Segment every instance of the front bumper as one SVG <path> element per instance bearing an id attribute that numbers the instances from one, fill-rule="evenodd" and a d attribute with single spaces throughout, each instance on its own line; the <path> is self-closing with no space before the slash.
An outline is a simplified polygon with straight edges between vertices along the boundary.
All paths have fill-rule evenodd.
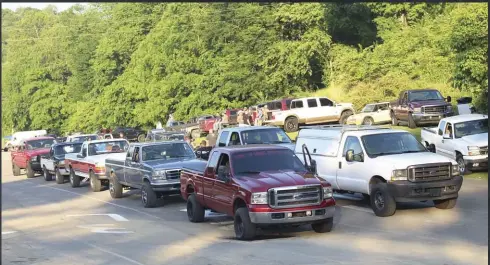
<path id="1" fill-rule="evenodd" d="M 426 182 L 422 182 L 416 183 L 408 181 L 397 181 L 388 183 L 388 192 L 394 197 L 396 202 L 412 202 L 430 200 L 437 200 L 454 198 L 458 198 L 458 193 L 461 187 L 463 180 L 463 176 L 456 176 L 449 180 Z"/>
<path id="2" fill-rule="evenodd" d="M 173 182 L 161 183 L 157 183 L 155 182 L 151 183 L 151 186 L 154 191 L 158 192 L 169 193 L 173 194 L 173 193 L 177 194 L 180 193 L 180 181 L 171 181 Z"/>
<path id="3" fill-rule="evenodd" d="M 430 114 L 428 113 L 413 113 L 412 115 L 413 119 L 417 125 L 430 124 L 438 124 L 441 119 L 447 117 L 452 116 L 454 112 L 447 112 L 445 113 Z"/>
<path id="4" fill-rule="evenodd" d="M 469 170 L 488 170 L 488 155 L 481 155 L 477 156 L 464 156 L 463 158 L 465 162 L 466 168 Z"/>

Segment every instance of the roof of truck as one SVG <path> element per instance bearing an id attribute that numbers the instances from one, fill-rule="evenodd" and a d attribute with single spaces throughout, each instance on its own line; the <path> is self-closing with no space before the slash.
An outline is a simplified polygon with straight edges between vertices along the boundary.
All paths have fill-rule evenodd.
<path id="1" fill-rule="evenodd" d="M 90 144 L 97 143 L 111 142 L 118 141 L 127 141 L 126 139 L 116 138 L 114 139 L 108 139 L 94 140 L 90 141 Z M 87 142 L 86 140 L 84 143 Z"/>
<path id="2" fill-rule="evenodd" d="M 333 138 L 340 137 L 344 133 L 349 133 L 349 135 L 359 136 L 376 134 L 389 133 L 407 133 L 407 131 L 399 129 L 393 129 L 388 127 L 370 126 L 316 126 L 318 127 L 306 128 L 301 129 L 298 135 L 298 138 L 307 137 L 320 138 L 324 137 L 329 138 Z"/>
<path id="3" fill-rule="evenodd" d="M 258 151 L 275 150 L 279 149 L 290 150 L 289 148 L 282 146 L 277 145 L 261 144 L 256 144 L 252 145 L 240 145 L 221 147 L 217 147 L 218 149 L 226 151 L 232 153 L 241 151 L 245 150 L 246 151 Z"/>
<path id="4" fill-rule="evenodd" d="M 468 121 L 483 119 L 488 119 L 488 116 L 483 114 L 464 114 L 462 115 L 458 115 L 445 118 L 443 119 L 447 122 L 456 123 Z"/>
<path id="5" fill-rule="evenodd" d="M 222 129 L 222 131 L 239 132 L 254 130 L 261 130 L 274 128 L 278 129 L 277 128 L 281 129 L 279 127 L 271 126 L 244 126 L 242 127 L 229 127 Z"/>

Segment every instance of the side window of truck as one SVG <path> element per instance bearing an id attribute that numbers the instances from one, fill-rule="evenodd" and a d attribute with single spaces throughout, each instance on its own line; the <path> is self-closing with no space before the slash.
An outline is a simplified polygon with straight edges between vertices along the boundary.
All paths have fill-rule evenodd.
<path id="1" fill-rule="evenodd" d="M 408 101 L 408 97 L 407 93 L 404 93 L 402 99 L 401 103 L 402 105 L 406 105 Z"/>
<path id="2" fill-rule="evenodd" d="M 326 98 L 321 98 L 319 99 L 320 103 L 320 106 L 333 106 L 333 102 Z"/>
<path id="3" fill-rule="evenodd" d="M 208 168 L 213 168 L 214 170 L 217 166 L 218 162 L 220 156 L 218 151 L 214 151 L 211 156 L 208 163 Z"/>
<path id="4" fill-rule="evenodd" d="M 233 132 L 231 135 L 230 140 L 230 144 L 229 144 L 230 146 L 235 145 L 241 145 L 239 136 L 237 132 Z"/>
<path id="5" fill-rule="evenodd" d="M 311 108 L 318 107 L 317 100 L 315 99 L 309 99 L 307 100 L 308 108 Z"/>
<path id="6" fill-rule="evenodd" d="M 134 152 L 132 158 L 133 158 L 133 162 L 138 162 L 139 160 L 139 154 L 140 156 L 139 152 L 140 148 L 139 147 L 135 147 L 134 150 Z"/>
<path id="7" fill-rule="evenodd" d="M 292 101 L 291 108 L 292 109 L 303 108 L 303 101 L 299 100 L 295 101 Z"/>
<path id="8" fill-rule="evenodd" d="M 359 155 L 363 153 L 362 148 L 360 142 L 358 138 L 353 136 L 348 136 L 346 139 L 344 147 L 342 156 L 345 157 L 347 152 L 347 150 L 351 149 L 353 150 L 355 155 Z"/>
<path id="9" fill-rule="evenodd" d="M 227 154 L 221 154 L 219 161 L 219 163 L 216 169 L 217 175 L 218 173 L 218 178 L 221 176 L 228 176 L 230 173 L 230 165 L 229 158 Z"/>
<path id="10" fill-rule="evenodd" d="M 438 135 L 442 136 L 443 134 L 443 133 L 446 123 L 445 121 L 441 121 L 439 125 L 438 131 Z"/>
<path id="11" fill-rule="evenodd" d="M 226 146 L 226 142 L 228 138 L 229 132 L 227 131 L 223 131 L 220 136 L 218 140 L 218 146 L 221 147 Z"/>

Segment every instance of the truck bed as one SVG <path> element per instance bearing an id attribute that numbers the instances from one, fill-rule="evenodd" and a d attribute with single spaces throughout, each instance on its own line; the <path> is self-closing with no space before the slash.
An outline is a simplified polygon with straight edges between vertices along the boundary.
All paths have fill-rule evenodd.
<path id="1" fill-rule="evenodd" d="M 182 168 L 183 171 L 190 171 L 201 174 L 204 174 L 205 169 L 207 165 L 207 161 L 201 160 L 194 160 L 185 163 Z"/>
<path id="2" fill-rule="evenodd" d="M 430 133 L 436 134 L 437 132 L 437 127 L 423 127 L 422 130 L 427 132 Z"/>

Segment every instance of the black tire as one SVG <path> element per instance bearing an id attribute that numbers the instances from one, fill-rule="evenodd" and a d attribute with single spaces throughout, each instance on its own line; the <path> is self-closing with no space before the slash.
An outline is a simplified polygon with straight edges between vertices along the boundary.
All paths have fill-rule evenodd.
<path id="1" fill-rule="evenodd" d="M 64 175 L 61 174 L 59 168 L 56 168 L 55 171 L 55 175 L 56 183 L 59 184 L 63 184 L 64 182 Z"/>
<path id="2" fill-rule="evenodd" d="M 467 169 L 466 171 L 466 164 L 462 155 L 458 153 L 456 156 L 456 161 L 458 164 L 460 168 L 460 174 L 462 174 L 466 173 Z"/>
<path id="3" fill-rule="evenodd" d="M 374 121 L 372 117 L 365 117 L 363 121 L 363 125 L 373 125 L 374 123 Z"/>
<path id="4" fill-rule="evenodd" d="M 51 175 L 45 166 L 43 166 L 43 172 L 44 180 L 47 181 L 52 181 L 52 173 Z"/>
<path id="5" fill-rule="evenodd" d="M 441 209 L 451 209 L 455 207 L 457 200 L 457 198 L 453 198 L 451 199 L 437 200 L 433 200 L 433 202 L 436 208 Z"/>
<path id="6" fill-rule="evenodd" d="M 139 136 L 138 134 L 137 141 L 140 142 L 144 142 L 146 138 L 145 134 L 140 134 Z"/>
<path id="7" fill-rule="evenodd" d="M 313 230 L 318 233 L 324 233 L 329 232 L 332 230 L 333 226 L 333 217 L 325 219 L 323 222 L 315 223 L 314 223 L 311 225 Z"/>
<path id="8" fill-rule="evenodd" d="M 195 198 L 195 194 L 190 194 L 187 201 L 187 213 L 188 219 L 189 221 L 194 223 L 203 222 L 205 217 L 205 211 L 202 205 L 198 202 L 196 196 Z"/>
<path id="9" fill-rule="evenodd" d="M 285 121 L 284 126 L 284 130 L 287 132 L 294 132 L 298 131 L 298 119 L 295 117 L 288 117 Z"/>
<path id="10" fill-rule="evenodd" d="M 156 194 L 151 187 L 150 183 L 146 181 L 145 181 L 143 186 L 141 190 L 141 197 L 143 204 L 144 207 L 147 208 L 151 208 L 155 207 L 157 202 L 157 198 Z"/>
<path id="11" fill-rule="evenodd" d="M 392 195 L 388 191 L 386 183 L 380 183 L 372 186 L 370 196 L 371 206 L 376 216 L 382 217 L 386 217 L 391 216 L 396 212 L 396 202 Z"/>
<path id="12" fill-rule="evenodd" d="M 237 239 L 242 240 L 250 240 L 254 238 L 256 234 L 256 225 L 251 222 L 248 209 L 245 207 L 239 207 L 235 212 L 234 221 L 234 225 L 235 235 Z"/>
<path id="13" fill-rule="evenodd" d="M 73 169 L 71 167 L 70 169 L 70 174 L 69 179 L 70 177 L 70 183 L 72 187 L 73 188 L 80 187 L 80 177 L 76 175 Z"/>
<path id="14" fill-rule="evenodd" d="M 344 125 L 345 125 L 348 117 L 354 114 L 353 113 L 351 110 L 345 110 L 341 115 L 339 120 L 339 124 Z"/>
<path id="15" fill-rule="evenodd" d="M 94 171 L 90 171 L 89 175 L 90 181 L 90 185 L 93 192 L 100 192 L 102 187 L 102 184 L 100 179 L 98 179 L 93 172 Z"/>
<path id="16" fill-rule="evenodd" d="M 20 175 L 20 171 L 21 171 L 19 167 L 12 161 L 12 168 L 13 174 L 14 176 L 18 176 Z"/>
<path id="17" fill-rule="evenodd" d="M 26 171 L 27 178 L 33 178 L 35 175 L 35 173 L 30 162 L 28 162 L 27 165 Z"/>
<path id="18" fill-rule="evenodd" d="M 417 125 L 413 119 L 412 113 L 409 113 L 408 116 L 408 127 L 411 129 L 417 128 Z"/>
<path id="19" fill-rule="evenodd" d="M 111 174 L 111 175 L 109 178 L 109 191 L 112 198 L 121 198 L 122 196 L 123 191 L 123 187 L 121 183 L 118 181 L 117 176 L 114 175 L 116 174 Z"/>

